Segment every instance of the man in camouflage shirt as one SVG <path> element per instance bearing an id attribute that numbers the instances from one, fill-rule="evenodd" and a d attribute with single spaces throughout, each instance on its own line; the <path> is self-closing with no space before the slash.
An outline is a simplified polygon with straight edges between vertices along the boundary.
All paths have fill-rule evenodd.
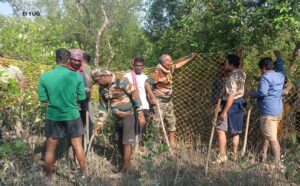
<path id="1" fill-rule="evenodd" d="M 237 158 L 237 153 L 239 141 L 239 136 L 242 132 L 243 126 L 243 122 L 244 108 L 245 102 L 243 98 L 244 92 L 244 86 L 246 78 L 246 75 L 243 70 L 239 68 L 240 66 L 240 58 L 236 55 L 231 54 L 227 56 L 225 66 L 231 71 L 228 77 L 225 81 L 225 83 L 222 101 L 221 107 L 222 109 L 220 113 L 219 112 L 219 117 L 217 129 L 219 150 L 219 156 L 216 163 L 219 163 L 227 161 L 226 148 L 227 141 L 225 132 L 229 130 L 232 136 L 233 143 L 233 147 L 232 151 L 233 155 L 233 159 L 236 160 Z"/>
<path id="2" fill-rule="evenodd" d="M 172 80 L 174 71 L 180 68 L 186 64 L 191 61 L 196 57 L 196 53 L 192 53 L 186 60 L 182 60 L 175 64 L 172 63 L 172 59 L 170 55 L 166 54 L 161 55 L 159 59 L 160 63 L 157 66 L 156 70 L 149 76 L 148 81 L 153 87 L 153 91 L 159 103 L 162 116 L 163 119 L 167 125 L 167 129 L 169 133 L 170 146 L 174 148 L 176 147 L 175 140 L 175 134 L 176 128 L 175 126 L 176 120 L 173 107 L 172 97 L 173 93 L 172 86 Z M 153 118 L 156 128 L 159 128 L 160 124 L 160 117 L 156 106 L 154 109 L 154 116 Z"/>
<path id="3" fill-rule="evenodd" d="M 136 108 L 138 115 L 138 122 L 142 128 L 145 124 L 145 119 L 143 114 L 142 105 L 141 101 L 137 92 L 127 78 L 123 76 L 116 78 L 110 71 L 103 69 L 96 69 L 92 71 L 92 78 L 97 84 L 101 86 L 99 90 L 99 119 L 95 126 L 94 130 L 94 134 L 97 134 L 100 128 L 105 122 L 107 118 L 107 113 L 108 107 L 110 107 L 114 116 L 116 117 L 116 129 L 119 135 L 119 143 L 118 143 L 120 152 L 123 158 L 123 171 L 128 171 L 130 165 L 130 161 L 132 153 L 132 146 L 135 142 L 135 132 L 134 128 L 135 124 L 134 110 L 132 109 Z"/>

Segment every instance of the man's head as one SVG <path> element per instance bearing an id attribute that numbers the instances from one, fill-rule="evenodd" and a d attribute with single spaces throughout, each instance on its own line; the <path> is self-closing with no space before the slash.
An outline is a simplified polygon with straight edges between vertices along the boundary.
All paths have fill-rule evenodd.
<path id="1" fill-rule="evenodd" d="M 78 49 L 73 49 L 69 52 L 71 52 L 70 61 L 70 63 L 71 67 L 75 69 L 76 70 L 78 70 L 80 68 L 83 57 L 83 53 L 82 50 Z"/>
<path id="2" fill-rule="evenodd" d="M 83 62 L 89 65 L 91 60 L 91 55 L 87 53 L 83 53 Z"/>
<path id="3" fill-rule="evenodd" d="M 144 66 L 144 59 L 140 57 L 136 57 L 135 59 L 134 57 L 133 65 L 133 69 L 136 74 L 139 75 L 143 72 Z"/>
<path id="4" fill-rule="evenodd" d="M 227 76 L 230 72 L 228 68 L 226 68 L 225 63 L 220 63 L 217 70 L 220 77 L 223 78 Z"/>
<path id="5" fill-rule="evenodd" d="M 94 69 L 91 74 L 93 81 L 97 84 L 102 86 L 106 86 L 110 84 L 112 82 L 113 78 L 113 73 L 111 71 L 103 69 L 104 68 L 96 68 L 98 69 Z"/>
<path id="6" fill-rule="evenodd" d="M 162 54 L 159 59 L 161 65 L 168 70 L 170 70 L 172 66 L 173 65 L 171 56 L 168 54 Z"/>
<path id="7" fill-rule="evenodd" d="M 57 64 L 63 65 L 67 65 L 70 59 L 70 53 L 67 49 L 61 48 L 59 49 L 58 49 L 55 51 L 56 55 L 56 60 Z"/>
<path id="8" fill-rule="evenodd" d="M 258 64 L 258 65 L 260 69 L 262 74 L 266 73 L 266 72 L 274 69 L 274 63 L 270 57 L 263 57 L 265 58 L 261 58 Z"/>
<path id="9" fill-rule="evenodd" d="M 229 71 L 232 71 L 239 68 L 240 66 L 240 60 L 239 56 L 238 56 L 234 54 L 230 54 L 226 57 L 226 61 L 225 65 L 227 69 L 228 68 Z"/>

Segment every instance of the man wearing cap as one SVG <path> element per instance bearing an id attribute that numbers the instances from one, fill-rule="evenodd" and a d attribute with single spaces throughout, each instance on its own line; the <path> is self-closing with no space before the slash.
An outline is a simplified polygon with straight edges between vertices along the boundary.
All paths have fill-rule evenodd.
<path id="1" fill-rule="evenodd" d="M 264 137 L 263 152 L 263 161 L 267 156 L 267 150 L 270 143 L 276 164 L 280 166 L 280 145 L 277 138 L 277 127 L 280 120 L 282 116 L 283 108 L 282 96 L 284 83 L 285 79 L 284 72 L 284 62 L 281 57 L 280 52 L 274 51 L 276 58 L 275 64 L 270 57 L 265 57 L 260 60 L 258 65 L 260 69 L 262 76 L 260 77 L 259 84 L 257 90 L 252 94 L 252 98 L 257 99 L 257 104 L 259 109 L 260 117 L 260 128 L 262 132 Z M 273 70 L 275 65 L 275 69 L 277 69 L 277 72 Z"/>
<path id="2" fill-rule="evenodd" d="M 92 70 L 90 66 L 91 58 L 90 54 L 86 53 L 83 53 L 82 68 L 86 78 L 87 83 L 86 88 L 86 92 L 88 101 L 88 105 L 89 123 L 89 132 L 90 136 L 92 135 L 93 127 L 95 122 L 94 119 L 94 115 L 93 108 L 91 100 L 91 94 L 93 83 L 94 83 L 92 78 L 91 75 Z"/>
<path id="3" fill-rule="evenodd" d="M 58 49 L 56 52 L 56 58 L 57 66 L 52 70 L 43 74 L 40 78 L 38 88 L 39 100 L 43 102 L 48 102 L 48 105 L 45 128 L 45 137 L 47 137 L 46 146 L 45 165 L 46 163 L 46 173 L 49 179 L 51 179 L 55 161 L 55 150 L 59 139 L 66 136 L 71 138 L 71 143 L 80 166 L 81 172 L 83 172 L 85 167 L 85 157 L 82 142 L 82 136 L 84 131 L 76 100 L 85 100 L 86 98 L 83 81 L 80 75 L 75 72 L 71 71 L 67 68 L 70 56 L 70 52 L 65 49 Z"/>
<path id="4" fill-rule="evenodd" d="M 138 121 L 141 128 L 145 125 L 145 120 L 143 112 L 142 105 L 141 101 L 137 92 L 127 78 L 123 76 L 115 77 L 110 71 L 103 69 L 96 69 L 92 71 L 92 77 L 95 82 L 100 85 L 99 94 L 99 99 L 100 103 L 99 108 L 99 119 L 95 126 L 94 130 L 94 134 L 97 134 L 101 127 L 105 122 L 107 118 L 107 114 L 108 106 L 110 106 L 113 114 L 116 118 L 116 129 L 119 135 L 118 143 L 120 152 L 123 158 L 123 171 L 127 172 L 130 166 L 130 161 L 132 153 L 132 146 L 135 142 L 135 133 L 134 126 L 135 124 L 134 109 L 137 109 Z"/>
<path id="5" fill-rule="evenodd" d="M 160 63 L 158 64 L 156 69 L 149 77 L 147 81 L 153 86 L 153 92 L 157 99 L 158 104 L 159 102 L 162 117 L 166 124 L 167 124 L 167 128 L 169 135 L 170 146 L 174 148 L 176 147 L 175 140 L 175 136 L 176 126 L 175 128 L 176 118 L 174 112 L 172 98 L 173 93 L 172 84 L 172 80 L 174 71 L 182 67 L 189 62 L 196 58 L 196 54 L 192 53 L 187 59 L 179 61 L 175 64 L 173 64 L 171 56 L 168 54 L 163 54 L 159 59 Z M 154 107 L 154 116 L 153 118 L 156 128 L 160 128 L 160 114 L 158 111 L 157 107 Z"/>
<path id="6" fill-rule="evenodd" d="M 82 78 L 84 82 L 86 97 L 86 99 L 82 101 L 79 102 L 79 106 L 81 118 L 83 122 L 83 123 L 85 127 L 86 121 L 86 111 L 90 110 L 89 109 L 89 103 L 91 92 L 91 88 L 89 88 L 93 85 L 90 85 L 90 81 L 88 79 L 88 75 L 84 72 L 83 67 L 83 54 L 82 50 L 78 49 L 71 49 L 70 64 L 69 62 L 68 68 L 73 71 L 76 71 Z M 88 127 L 91 128 L 93 127 Z"/>

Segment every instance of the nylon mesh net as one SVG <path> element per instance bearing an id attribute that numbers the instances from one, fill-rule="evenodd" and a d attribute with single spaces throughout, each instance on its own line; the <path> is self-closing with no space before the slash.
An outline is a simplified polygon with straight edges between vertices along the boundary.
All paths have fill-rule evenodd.
<path id="1" fill-rule="evenodd" d="M 177 138 L 187 142 L 194 142 L 198 140 L 205 142 L 209 140 L 213 117 L 213 100 L 217 90 L 213 83 L 221 63 L 224 63 L 226 55 L 225 53 L 215 53 L 211 54 L 199 54 L 198 58 L 177 71 L 174 75 L 174 95 L 173 100 L 175 108 L 175 113 L 177 120 Z M 285 61 L 286 72 L 289 76 L 286 86 L 283 97 L 284 103 L 284 110 L 283 117 L 278 127 L 278 136 L 281 141 L 290 140 L 294 131 L 300 130 L 299 121 L 299 110 L 296 109 L 299 104 L 299 97 L 297 98 L 297 90 L 296 85 L 299 78 L 296 68 L 299 66 L 288 52 L 284 52 L 283 57 Z M 255 145 L 261 142 L 259 138 L 261 134 L 259 130 L 259 117 L 257 107 L 255 101 L 251 101 L 250 94 L 257 86 L 258 81 L 256 80 L 260 73 L 257 65 L 260 57 L 273 56 L 272 51 L 261 52 L 257 51 L 246 51 L 243 55 L 243 68 L 247 76 L 246 82 L 244 99 L 248 102 L 248 106 L 245 111 L 245 117 L 244 127 L 246 122 L 247 113 L 249 109 L 249 105 L 253 106 L 250 118 L 248 140 L 250 145 Z"/>

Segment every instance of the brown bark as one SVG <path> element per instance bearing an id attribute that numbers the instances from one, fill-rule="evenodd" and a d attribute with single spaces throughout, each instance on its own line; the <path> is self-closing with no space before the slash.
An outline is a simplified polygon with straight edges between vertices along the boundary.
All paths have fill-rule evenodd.
<path id="1" fill-rule="evenodd" d="M 106 27 L 108 26 L 109 22 L 107 15 L 102 5 L 101 4 L 101 8 L 104 15 L 104 22 L 100 28 L 99 29 L 96 36 L 96 45 L 95 56 L 94 63 L 97 68 L 99 66 L 100 54 L 100 43 L 101 37 Z"/>
<path id="2" fill-rule="evenodd" d="M 110 43 L 110 39 L 108 37 L 107 41 L 110 54 L 110 57 L 106 65 L 106 67 L 107 69 L 110 65 L 112 61 L 115 56 L 115 52 L 114 52 L 112 47 Z"/>

